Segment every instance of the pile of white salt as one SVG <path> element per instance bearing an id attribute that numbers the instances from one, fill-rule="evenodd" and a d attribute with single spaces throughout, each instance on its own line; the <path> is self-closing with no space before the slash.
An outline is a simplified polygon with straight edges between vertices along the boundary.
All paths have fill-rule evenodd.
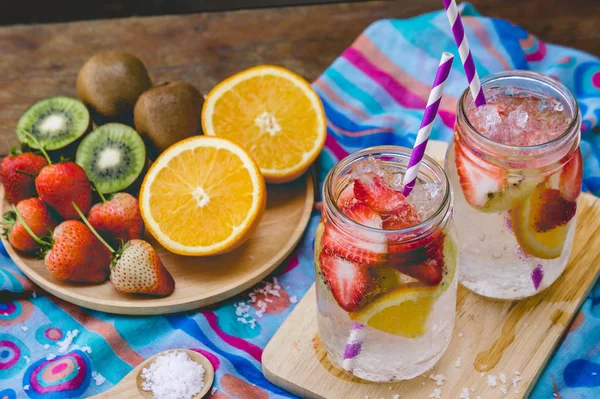
<path id="1" fill-rule="evenodd" d="M 174 351 L 157 356 L 148 369 L 143 367 L 141 376 L 143 377 L 142 388 L 145 391 L 151 391 L 155 399 L 190 399 L 201 391 L 204 385 L 204 369 L 201 365 L 194 361 L 184 352 Z"/>

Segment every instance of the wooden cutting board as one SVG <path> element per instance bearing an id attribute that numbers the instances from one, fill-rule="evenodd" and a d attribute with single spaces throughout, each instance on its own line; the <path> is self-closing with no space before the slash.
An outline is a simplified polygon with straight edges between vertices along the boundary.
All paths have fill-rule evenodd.
<path id="1" fill-rule="evenodd" d="M 553 285 L 538 295 L 519 301 L 492 301 L 472 293 L 461 286 L 458 291 L 456 328 L 448 350 L 430 373 L 409 381 L 384 384 L 369 383 L 348 375 L 330 363 L 317 331 L 315 290 L 313 286 L 268 344 L 262 356 L 263 372 L 269 381 L 302 397 L 340 399 L 345 398 L 395 399 L 394 395 L 401 399 L 430 398 L 435 388 L 441 389 L 440 399 L 458 399 L 464 388 L 468 389 L 470 399 L 527 398 L 550 356 L 569 328 L 578 328 L 578 321 L 570 323 L 595 282 L 600 270 L 600 199 L 585 193 L 580 198 L 573 253 L 565 271 Z M 439 388 L 433 380 L 427 377 L 431 374 L 443 374 L 447 381 Z M 488 386 L 487 375 L 496 376 L 497 387 Z M 514 388 L 512 381 L 516 376 L 515 371 L 519 372 L 521 379 Z M 507 384 L 500 382 L 500 372 L 506 375 Z M 508 394 L 502 393 L 502 385 L 506 385 Z"/>
<path id="2" fill-rule="evenodd" d="M 288 256 L 300 239 L 308 223 L 314 202 L 314 188 L 312 176 L 308 174 L 290 183 L 282 185 L 269 185 L 267 189 L 267 207 L 258 228 L 246 244 L 227 254 L 208 257 L 186 257 L 170 253 L 147 234 L 146 238 L 155 248 L 165 266 L 174 277 L 176 284 L 175 291 L 170 296 L 163 298 L 142 297 L 121 293 L 115 290 L 109 281 L 99 285 L 87 285 L 64 282 L 54 279 L 46 269 L 43 261 L 16 253 L 3 237 L 3 243 L 10 256 L 20 269 L 35 283 L 43 289 L 60 298 L 83 307 L 112 313 L 132 315 L 148 315 L 174 313 L 209 305 L 228 298 L 256 284 L 270 273 Z M 3 213 L 11 206 L 4 199 L 4 189 L 0 188 L 0 199 Z"/>

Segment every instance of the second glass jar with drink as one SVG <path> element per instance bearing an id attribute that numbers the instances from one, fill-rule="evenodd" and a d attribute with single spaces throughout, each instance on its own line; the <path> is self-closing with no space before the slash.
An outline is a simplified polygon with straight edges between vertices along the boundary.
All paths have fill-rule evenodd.
<path id="1" fill-rule="evenodd" d="M 540 74 L 523 71 L 510 71 L 486 77 L 482 82 L 488 105 L 476 109 L 467 89 L 459 100 L 454 140 L 446 157 L 446 170 L 456 194 L 455 222 L 462 245 L 460 251 L 461 283 L 478 294 L 499 299 L 516 299 L 532 295 L 551 285 L 564 270 L 572 249 L 577 201 L 581 189 L 582 161 L 579 146 L 581 118 L 577 104 L 573 96 L 562 84 Z"/>
<path id="2" fill-rule="evenodd" d="M 315 258 L 318 311 L 317 318 L 320 335 L 333 363 L 361 378 L 374 381 L 392 381 L 413 378 L 430 369 L 442 355 L 450 342 L 454 325 L 457 285 L 457 245 L 452 228 L 452 192 L 443 168 L 427 156 L 422 161 L 415 187 L 407 198 L 402 193 L 402 182 L 410 154 L 410 149 L 389 146 L 368 148 L 351 154 L 336 165 L 327 176 L 323 190 L 323 217 L 318 229 L 315 244 Z"/>

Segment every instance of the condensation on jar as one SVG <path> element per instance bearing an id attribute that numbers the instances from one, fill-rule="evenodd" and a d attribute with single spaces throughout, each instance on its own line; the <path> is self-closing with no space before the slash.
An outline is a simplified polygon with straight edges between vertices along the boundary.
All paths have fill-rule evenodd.
<path id="1" fill-rule="evenodd" d="M 481 295 L 499 299 L 517 299 L 533 295 L 551 285 L 562 273 L 570 257 L 575 229 L 575 216 L 582 177 L 582 160 L 579 148 L 581 117 L 577 103 L 571 92 L 557 81 L 537 73 L 522 71 L 510 71 L 488 76 L 481 83 L 492 110 L 484 109 L 478 114 L 467 89 L 458 101 L 454 140 L 449 149 L 446 159 L 446 170 L 455 193 L 455 223 L 462 245 L 459 252 L 461 268 L 460 281 L 464 286 Z M 476 117 L 485 116 L 486 120 L 503 124 L 496 135 L 488 131 L 489 127 Z"/>

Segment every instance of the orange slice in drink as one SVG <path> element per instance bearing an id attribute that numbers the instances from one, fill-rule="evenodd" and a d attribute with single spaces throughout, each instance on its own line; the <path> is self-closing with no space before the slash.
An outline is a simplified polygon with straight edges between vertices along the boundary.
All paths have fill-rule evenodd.
<path id="1" fill-rule="evenodd" d="M 148 171 L 143 182 L 140 193 L 140 208 L 142 216 L 150 233 L 168 250 L 178 254 L 194 256 L 219 254 L 231 250 L 244 243 L 258 226 L 266 205 L 266 193 L 264 180 L 256 163 L 241 147 L 226 139 L 211 137 L 197 136 L 176 143 L 161 154 Z"/>
<path id="2" fill-rule="evenodd" d="M 548 188 L 545 182 L 539 184 L 528 198 L 522 204 L 511 211 L 512 228 L 519 244 L 526 253 L 539 258 L 550 259 L 558 258 L 562 252 L 572 219 L 576 211 L 576 202 L 565 199 L 563 195 L 558 189 Z"/>
<path id="3" fill-rule="evenodd" d="M 439 285 L 433 287 L 411 282 L 404 284 L 405 279 L 398 278 L 396 288 L 388 291 L 357 311 L 349 313 L 350 318 L 354 321 L 388 333 L 407 338 L 417 338 L 426 332 L 426 323 L 435 302 L 448 288 L 452 283 L 455 277 L 456 269 L 457 250 L 456 245 L 451 238 L 447 236 L 444 246 L 445 277 Z M 389 275 L 389 270 L 383 269 L 379 272 Z"/>
<path id="4" fill-rule="evenodd" d="M 210 91 L 203 106 L 202 115 L 203 134 L 230 139 L 246 149 L 256 161 L 267 182 L 272 183 L 284 183 L 292 180 L 303 174 L 318 156 L 324 144 L 326 136 L 326 125 L 324 111 L 319 98 L 308 82 L 299 76 L 283 68 L 272 66 L 258 66 L 239 73 L 220 83 Z"/>

